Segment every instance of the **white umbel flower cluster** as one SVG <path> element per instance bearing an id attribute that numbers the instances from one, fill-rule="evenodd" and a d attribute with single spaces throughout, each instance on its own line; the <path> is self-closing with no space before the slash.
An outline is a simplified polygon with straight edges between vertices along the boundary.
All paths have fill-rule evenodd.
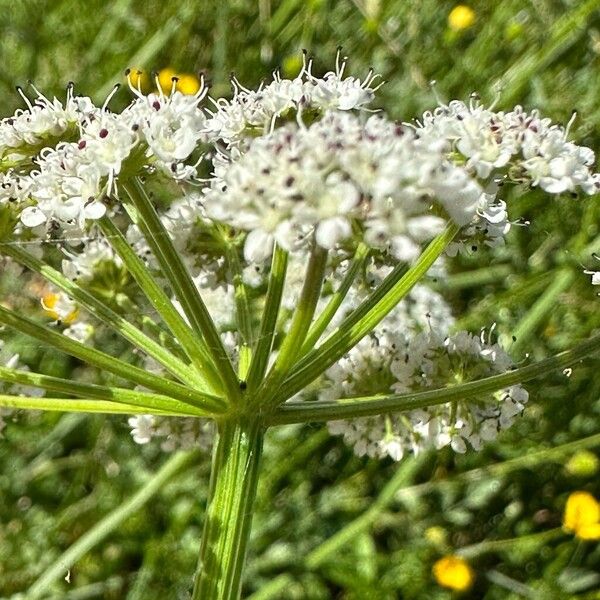
<path id="1" fill-rule="evenodd" d="M 206 125 L 209 140 L 221 143 L 230 148 L 242 145 L 250 138 L 272 131 L 279 120 L 301 119 L 302 113 L 319 114 L 328 111 L 345 111 L 367 109 L 374 99 L 376 91 L 381 84 L 377 84 L 379 76 L 370 71 L 363 80 L 351 76 L 345 77 L 346 62 L 338 55 L 335 71 L 328 72 L 322 77 L 315 77 L 312 73 L 312 62 L 304 56 L 303 68 L 295 79 L 282 79 L 277 72 L 273 75 L 273 81 L 266 85 L 261 84 L 257 90 L 251 90 L 244 87 L 233 77 L 232 81 L 234 93 L 231 100 L 220 98 L 212 101 L 214 108 L 206 110 L 209 116 Z"/>
<path id="2" fill-rule="evenodd" d="M 0 155 L 4 161 L 17 162 L 20 158 L 29 156 L 32 150 L 38 150 L 67 136 L 76 136 L 78 131 L 78 123 L 97 112 L 97 109 L 89 98 L 73 95 L 73 86 L 69 85 L 64 105 L 56 98 L 50 100 L 38 92 L 38 97 L 32 102 L 18 89 L 26 104 L 27 109 L 18 109 L 13 116 L 5 118 L 0 121 Z"/>
<path id="3" fill-rule="evenodd" d="M 307 129 L 288 124 L 269 135 L 253 140 L 243 155 L 229 159 L 224 157 L 215 164 L 215 177 L 206 193 L 204 204 L 209 218 L 248 232 L 244 251 L 247 261 L 261 261 L 268 257 L 275 241 L 289 252 L 310 247 L 313 234 L 317 244 L 331 250 L 354 236 L 356 228 L 364 228 L 363 238 L 371 247 L 386 249 L 398 260 L 412 260 L 419 254 L 420 242 L 430 239 L 443 229 L 446 220 L 430 209 L 435 201 L 460 224 L 467 224 L 474 215 L 482 190 L 463 170 L 446 159 L 439 144 L 425 142 L 409 128 L 391 122 L 380 116 L 372 116 L 364 122 L 355 115 L 332 111 Z"/>
<path id="4" fill-rule="evenodd" d="M 259 263 L 269 256 L 274 240 L 288 250 L 304 254 L 313 242 L 327 249 L 351 249 L 361 239 L 373 248 L 387 252 L 392 262 L 414 260 L 424 242 L 432 238 L 450 220 L 464 228 L 458 239 L 463 246 L 499 245 L 511 224 L 496 181 L 505 177 L 539 187 L 552 194 L 580 190 L 594 194 L 600 187 L 600 177 L 592 171 L 594 152 L 567 140 L 568 131 L 518 107 L 509 112 L 496 112 L 477 103 L 450 102 L 423 116 L 415 125 L 393 123 L 380 114 L 368 116 L 377 88 L 378 77 L 371 72 L 362 80 L 345 75 L 345 62 L 338 59 L 336 69 L 316 78 L 309 60 L 295 79 L 283 79 L 276 74 L 271 82 L 252 92 L 234 80 L 234 99 L 212 98 L 212 109 L 205 100 L 207 89 L 202 85 L 195 95 L 154 93 L 146 96 L 130 85 L 135 98 L 122 113 L 111 113 L 106 104 L 96 108 L 89 98 L 75 96 L 70 86 L 65 104 L 39 96 L 24 109 L 0 123 L 1 176 L 0 205 L 11 209 L 18 235 L 43 237 L 62 228 L 63 237 L 80 238 L 94 221 L 118 209 L 119 180 L 158 172 L 179 184 L 201 185 L 200 217 L 232 228 L 246 237 L 245 259 Z M 188 223 L 189 211 L 170 215 L 174 232 Z M 197 179 L 200 163 L 207 163 L 210 179 Z"/>
<path id="5" fill-rule="evenodd" d="M 552 194 L 581 190 L 588 194 L 600 192 L 600 176 L 590 170 L 595 160 L 593 150 L 567 141 L 568 129 L 552 123 L 550 119 L 541 117 L 537 109 L 528 113 L 520 106 L 509 112 L 496 112 L 484 106 L 474 97 L 469 104 L 459 101 L 453 101 L 425 114 L 417 127 L 418 131 L 437 140 L 444 137 L 451 145 L 450 150 L 461 154 L 466 160 L 466 166 L 474 171 L 480 179 L 485 180 L 504 173 L 507 169 L 513 179 L 527 181 L 533 186 L 539 186 L 545 191 Z"/>
<path id="6" fill-rule="evenodd" d="M 74 284 L 91 293 L 184 362 L 188 352 L 161 320 L 166 305 L 144 296 L 135 258 L 118 245 L 123 262 L 101 232 L 115 226 L 188 324 L 192 321 L 190 303 L 171 280 L 183 271 L 161 272 L 170 253 L 177 252 L 190 275 L 185 294 L 199 293 L 224 347 L 233 368 L 242 374 L 253 348 L 240 349 L 240 341 L 255 344 L 271 276 L 269 259 L 275 246 L 288 253 L 283 299 L 275 323 L 273 361 L 299 301 L 310 255 L 323 258 L 326 283 L 317 282 L 316 319 L 343 286 L 354 257 L 363 257 L 335 315 L 318 326 L 310 343 L 332 334 L 348 315 L 360 306 L 392 270 L 417 260 L 424 246 L 451 223 L 461 229 L 447 254 L 502 244 L 511 224 L 501 182 L 512 182 L 541 189 L 549 194 L 599 191 L 600 176 L 593 171 L 594 152 L 568 140 L 568 130 L 520 107 L 501 113 L 478 103 L 453 101 L 411 123 L 395 123 L 373 108 L 380 79 L 370 71 L 363 79 L 345 75 L 346 63 L 338 57 L 335 69 L 318 78 L 307 58 L 298 77 L 286 80 L 278 75 L 254 91 L 233 80 L 233 98 L 208 98 L 204 85 L 193 95 L 160 92 L 144 95 L 132 85 L 133 101 L 119 114 L 86 98 L 75 96 L 70 86 L 64 104 L 41 95 L 0 125 L 0 243 L 23 244 L 39 259 L 46 259 L 70 281 L 40 300 L 53 325 L 77 341 L 93 346 L 101 337 L 100 313 L 87 314 L 70 296 Z M 440 294 L 418 284 L 372 333 L 326 373 L 319 398 L 328 399 L 421 390 L 498 373 L 511 367 L 503 350 L 467 333 L 449 335 L 455 318 Z M 450 445 L 458 452 L 492 438 L 521 412 L 528 395 L 518 385 L 498 395 L 413 412 L 331 424 L 361 454 L 399 458 L 409 450 Z M 160 438 L 165 448 L 201 443 L 204 423 L 143 415 L 129 421 L 137 443 Z M 158 352 L 135 352 L 133 360 L 151 372 L 176 378 Z M 138 185 L 146 186 L 148 194 L 134 195 Z M 162 234 L 173 247 L 159 247 Z"/>
<path id="7" fill-rule="evenodd" d="M 206 117 L 199 105 L 207 90 L 203 88 L 192 97 L 175 92 L 171 95 L 138 96 L 130 106 L 120 114 L 112 113 L 104 106 L 97 109 L 88 98 L 75 98 L 69 89 L 66 106 L 61 111 L 56 100 L 51 103 L 41 96 L 28 110 L 19 112 L 15 123 L 31 123 L 31 135 L 35 135 L 41 148 L 33 150 L 35 166 L 32 170 L 17 163 L 3 175 L 3 181 L 0 185 L 0 206 L 4 203 L 19 204 L 21 224 L 43 233 L 58 226 L 73 237 L 84 231 L 86 223 L 98 219 L 106 213 L 108 197 L 116 194 L 116 179 L 129 169 L 130 175 L 157 168 L 176 180 L 193 178 L 196 174 L 196 165 L 185 162 L 195 150 L 203 134 Z M 10 154 L 31 154 L 31 139 L 24 135 L 12 140 L 16 146 L 10 146 Z M 15 127 L 6 119 L 0 126 L 0 138 L 3 128 Z M 69 135 L 56 138 L 58 134 L 68 131 Z M 39 123 L 44 123 L 47 128 L 42 130 Z"/>
<path id="8" fill-rule="evenodd" d="M 510 357 L 496 344 L 491 344 L 466 332 L 460 332 L 444 337 L 431 331 L 419 334 L 410 339 L 388 331 L 384 333 L 375 332 L 356 346 L 348 355 L 327 372 L 328 386 L 319 395 L 320 399 L 334 400 L 340 398 L 369 396 L 379 394 L 415 392 L 442 387 L 451 382 L 469 381 L 504 372 L 511 367 Z M 523 410 L 529 395 L 522 386 L 516 385 L 485 397 L 458 401 L 400 414 L 390 414 L 329 423 L 329 429 L 332 434 L 341 435 L 358 456 L 385 457 L 399 460 L 408 452 L 417 453 L 426 448 L 440 448 L 450 445 L 455 452 L 464 453 L 468 444 L 477 451 L 486 442 L 494 440 L 499 432 L 510 427 Z"/>

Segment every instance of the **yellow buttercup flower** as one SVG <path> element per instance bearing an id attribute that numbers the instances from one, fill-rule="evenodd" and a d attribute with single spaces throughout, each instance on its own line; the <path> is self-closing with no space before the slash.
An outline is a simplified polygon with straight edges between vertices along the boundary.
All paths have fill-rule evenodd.
<path id="1" fill-rule="evenodd" d="M 197 93 L 201 86 L 201 82 L 195 75 L 187 73 L 180 74 L 171 68 L 167 68 L 160 70 L 157 77 L 159 86 L 164 94 L 171 94 L 174 89 L 185 95 L 193 95 Z M 175 88 L 172 87 L 175 82 Z M 174 77 L 177 80 L 174 82 Z"/>
<path id="2" fill-rule="evenodd" d="M 448 26 L 455 31 L 460 31 L 471 27 L 475 21 L 476 15 L 474 11 L 468 6 L 461 4 L 452 9 L 448 16 Z"/>
<path id="3" fill-rule="evenodd" d="M 577 491 L 570 494 L 566 503 L 563 520 L 563 525 L 566 530 L 575 534 L 575 536 L 583 540 L 600 540 L 600 504 L 590 493 L 582 491 Z"/>
<path id="4" fill-rule="evenodd" d="M 128 80 L 134 88 L 141 90 L 143 92 L 150 90 L 150 78 L 145 70 L 136 67 L 132 67 L 128 69 L 127 76 Z"/>
<path id="5" fill-rule="evenodd" d="M 176 89 L 181 93 L 187 95 L 193 95 L 197 93 L 200 88 L 201 83 L 199 79 L 194 75 L 185 73 L 178 76 L 178 81 L 176 85 Z"/>
<path id="6" fill-rule="evenodd" d="M 475 578 L 473 570 L 465 560 L 457 556 L 452 555 L 448 555 L 435 562 L 432 569 L 435 580 L 441 586 L 452 590 L 461 592 L 469 590 L 472 586 Z"/>
<path id="7" fill-rule="evenodd" d="M 164 94 L 171 94 L 173 87 L 173 78 L 177 76 L 176 72 L 170 67 L 159 70 L 157 77 L 157 82 Z"/>
<path id="8" fill-rule="evenodd" d="M 62 294 L 56 293 L 46 293 L 41 300 L 42 307 L 47 314 L 53 319 L 68 324 L 73 323 L 77 318 L 79 311 L 69 299 Z"/>

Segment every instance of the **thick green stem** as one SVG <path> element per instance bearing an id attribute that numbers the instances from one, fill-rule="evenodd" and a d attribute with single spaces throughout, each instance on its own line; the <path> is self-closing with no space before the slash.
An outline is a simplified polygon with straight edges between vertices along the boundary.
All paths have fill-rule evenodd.
<path id="1" fill-rule="evenodd" d="M 192 600 L 236 600 L 240 597 L 242 573 L 250 531 L 257 486 L 264 431 L 262 424 L 257 420 L 224 421 L 219 426 L 217 443 L 213 455 L 209 502 L 207 508 L 199 560 Z"/>

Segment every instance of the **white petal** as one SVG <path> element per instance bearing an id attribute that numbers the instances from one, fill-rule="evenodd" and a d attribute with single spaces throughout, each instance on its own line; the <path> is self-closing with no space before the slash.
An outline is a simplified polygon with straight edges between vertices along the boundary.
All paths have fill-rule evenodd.
<path id="1" fill-rule="evenodd" d="M 262 262 L 271 256 L 273 247 L 273 235 L 259 229 L 250 232 L 246 238 L 244 248 L 244 257 L 249 262 Z"/>
<path id="2" fill-rule="evenodd" d="M 392 241 L 391 250 L 392 255 L 399 260 L 407 262 L 410 262 L 416 259 L 420 253 L 420 248 L 411 239 L 406 236 L 395 236 Z"/>
<path id="3" fill-rule="evenodd" d="M 407 224 L 407 228 L 410 235 L 419 241 L 426 241 L 431 239 L 443 231 L 446 221 L 440 217 L 438 217 L 431 215 L 426 215 L 424 216 L 416 217 L 409 220 Z"/>
<path id="4" fill-rule="evenodd" d="M 349 237 L 352 231 L 350 224 L 344 217 L 332 217 L 321 222 L 317 227 L 315 237 L 317 244 L 323 248 L 329 249 L 333 249 L 338 242 Z"/>
<path id="5" fill-rule="evenodd" d="M 21 222 L 27 227 L 35 227 L 41 225 L 47 221 L 47 217 L 39 208 L 35 207 L 26 207 L 21 214 Z"/>
<path id="6" fill-rule="evenodd" d="M 106 206 L 100 202 L 95 201 L 85 206 L 84 210 L 84 214 L 86 218 L 95 220 L 103 217 L 106 212 Z"/>
<path id="7" fill-rule="evenodd" d="M 465 442 L 463 438 L 456 435 L 452 437 L 451 444 L 452 449 L 456 452 L 460 454 L 466 453 L 467 448 Z"/>

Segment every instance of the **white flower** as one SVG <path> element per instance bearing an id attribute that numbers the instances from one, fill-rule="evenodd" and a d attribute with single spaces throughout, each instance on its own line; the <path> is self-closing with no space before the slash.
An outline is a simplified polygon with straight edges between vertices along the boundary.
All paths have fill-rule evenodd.
<path id="1" fill-rule="evenodd" d="M 245 88 L 233 77 L 232 81 L 234 93 L 231 101 L 220 98 L 212 101 L 215 107 L 207 112 L 209 116 L 205 124 L 205 131 L 208 140 L 214 143 L 224 143 L 227 147 L 242 146 L 256 133 L 265 133 L 273 129 L 278 120 L 292 112 L 299 120 L 305 110 L 322 111 L 337 110 L 344 111 L 365 109 L 372 101 L 379 86 L 374 84 L 379 76 L 369 72 L 363 81 L 353 77 L 344 77 L 346 62 L 338 56 L 335 71 L 330 71 L 322 77 L 317 77 L 312 74 L 312 62 L 304 58 L 303 68 L 298 76 L 291 80 L 281 78 L 276 72 L 271 83 L 259 87 L 256 91 Z"/>
<path id="2" fill-rule="evenodd" d="M 334 400 L 340 398 L 391 393 L 404 393 L 445 387 L 449 381 L 468 381 L 507 371 L 512 363 L 500 347 L 463 331 L 444 338 L 432 330 L 407 340 L 390 331 L 376 331 L 363 340 L 326 373 L 327 386 L 319 394 L 320 399 Z M 480 450 L 484 442 L 495 439 L 498 431 L 511 426 L 516 416 L 522 412 L 529 395 L 519 384 L 487 397 L 461 400 L 449 404 L 414 410 L 404 414 L 391 414 L 337 422 L 330 426 L 330 433 L 343 436 L 345 441 L 352 445 L 357 455 L 389 456 L 398 461 L 407 451 L 418 452 L 427 447 L 441 448 L 448 445 L 457 453 L 467 452 L 467 441 L 473 449 Z"/>
<path id="3" fill-rule="evenodd" d="M 131 429 L 131 434 L 134 441 L 141 445 L 149 443 L 155 434 L 154 429 L 154 416 L 150 415 L 138 415 L 128 419 L 128 423 Z"/>
<path id="4" fill-rule="evenodd" d="M 273 235 L 268 233 L 261 229 L 251 231 L 246 237 L 244 248 L 244 256 L 245 260 L 251 263 L 260 263 L 266 260 L 271 255 L 274 241 Z"/>
<path id="5" fill-rule="evenodd" d="M 32 103 L 18 87 L 18 90 L 27 105 L 27 110 L 17 110 L 13 116 L 5 118 L 0 122 L 0 156 L 27 155 L 30 151 L 27 147 L 48 144 L 64 135 L 74 134 L 82 121 L 99 111 L 87 97 L 73 96 L 73 86 L 69 84 L 64 105 L 57 99 L 49 100 L 34 88 L 37 96 Z"/>
<path id="6" fill-rule="evenodd" d="M 411 260 L 418 255 L 421 243 L 434 237 L 445 225 L 444 219 L 431 213 L 432 203 L 436 201 L 460 224 L 468 223 L 475 215 L 481 193 L 480 187 L 463 169 L 448 162 L 437 144 L 423 143 L 411 130 L 396 125 L 378 116 L 371 116 L 364 124 L 352 114 L 331 112 L 308 128 L 289 124 L 250 142 L 244 154 L 232 153 L 232 159 L 222 154 L 215 159 L 215 176 L 209 188 L 205 189 L 204 207 L 209 218 L 249 232 L 245 256 L 257 261 L 268 257 L 274 239 L 286 250 L 305 252 L 315 232 L 316 243 L 328 249 L 334 249 L 354 235 L 354 225 L 364 225 L 364 241 L 375 247 L 390 251 L 396 259 Z"/>
<path id="7" fill-rule="evenodd" d="M 113 251 L 108 240 L 101 238 L 92 238 L 90 239 L 82 240 L 82 246 L 76 251 L 63 249 L 65 257 L 62 261 L 62 270 L 64 274 L 72 280 L 83 281 L 91 279 L 93 277 L 96 270 L 102 263 L 109 263 L 121 266 L 121 260 Z"/>
<path id="8" fill-rule="evenodd" d="M 21 215 L 21 220 L 24 225 L 28 227 L 33 228 L 46 223 L 47 218 L 43 211 L 36 206 L 32 206 L 24 209 Z"/>
<path id="9" fill-rule="evenodd" d="M 537 110 L 527 114 L 519 105 L 511 112 L 496 112 L 489 108 L 484 108 L 474 96 L 469 105 L 459 101 L 453 101 L 423 115 L 422 121 L 418 123 L 417 130 L 428 138 L 446 140 L 449 145 L 448 151 L 455 150 L 467 159 L 466 166 L 474 171 L 478 178 L 489 181 L 496 173 L 503 171 L 526 180 L 533 186 L 538 186 L 548 193 L 558 194 L 579 188 L 589 194 L 600 192 L 600 179 L 591 170 L 594 160 L 594 154 L 591 149 L 567 141 L 569 126 L 565 129 L 540 116 Z"/>

